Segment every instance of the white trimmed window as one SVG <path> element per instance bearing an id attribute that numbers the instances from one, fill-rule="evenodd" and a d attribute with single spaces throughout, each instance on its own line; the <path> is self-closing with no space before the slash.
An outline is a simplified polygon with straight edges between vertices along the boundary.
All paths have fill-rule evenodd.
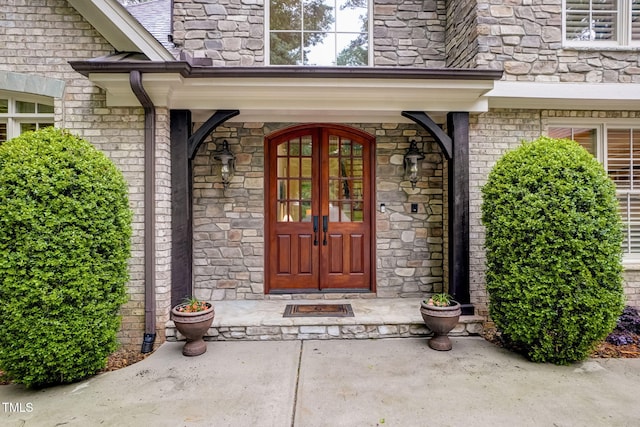
<path id="1" fill-rule="evenodd" d="M 0 144 L 25 132 L 35 130 L 46 127 L 53 126 L 54 120 L 54 113 L 53 100 L 49 98 L 24 95 L 16 96 L 8 92 L 4 92 L 0 91 Z"/>
<path id="2" fill-rule="evenodd" d="M 563 0 L 563 29 L 564 41 L 567 46 L 614 47 L 640 45 L 640 0 Z"/>
<path id="3" fill-rule="evenodd" d="M 269 65 L 338 66 L 368 66 L 370 62 L 370 39 L 369 0 L 269 0 L 266 20 L 267 56 Z"/>
<path id="4" fill-rule="evenodd" d="M 633 126 L 623 122 L 612 122 L 595 125 L 585 126 L 578 125 L 574 126 L 550 125 L 548 131 L 549 136 L 556 138 L 569 138 L 578 142 L 601 161 L 616 186 L 616 191 L 621 217 L 625 226 L 625 236 L 623 244 L 623 251 L 626 258 L 640 259 L 640 125 Z"/>

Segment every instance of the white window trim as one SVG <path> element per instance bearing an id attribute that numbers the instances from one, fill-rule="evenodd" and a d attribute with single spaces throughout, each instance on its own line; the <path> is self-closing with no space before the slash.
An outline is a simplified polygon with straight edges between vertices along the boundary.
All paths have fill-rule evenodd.
<path id="1" fill-rule="evenodd" d="M 617 41 L 601 41 L 596 40 L 592 41 L 580 41 L 567 39 L 566 32 L 566 19 L 567 11 L 566 0 L 562 0 L 562 41 L 563 47 L 580 48 L 596 48 L 613 49 L 640 48 L 640 40 L 631 40 L 632 26 L 631 24 L 632 14 L 631 2 L 627 0 L 619 0 L 618 5 Z"/>
<path id="2" fill-rule="evenodd" d="M 17 137 L 21 134 L 20 124 L 25 122 L 48 123 L 55 123 L 54 113 L 17 113 L 15 110 L 16 101 L 30 102 L 38 104 L 54 105 L 53 99 L 48 97 L 5 91 L 0 91 L 0 98 L 4 99 L 8 99 L 8 113 L 0 113 L 0 123 L 7 123 L 7 140 Z"/>
<path id="3" fill-rule="evenodd" d="M 265 0 L 264 17 L 264 31 L 265 39 L 264 48 L 265 56 L 264 61 L 265 65 L 272 67 L 285 67 L 289 66 L 306 67 L 311 67 L 306 65 L 271 65 L 270 60 L 270 0 Z M 373 62 L 374 58 L 373 51 L 373 6 L 374 0 L 368 0 L 368 65 L 356 68 L 366 68 L 373 67 Z M 337 37 L 336 42 L 337 44 Z"/>
<path id="4" fill-rule="evenodd" d="M 550 118 L 546 120 L 545 131 L 547 135 L 549 127 L 563 127 L 596 129 L 596 141 L 597 153 L 596 158 L 603 166 L 607 171 L 608 167 L 606 160 L 607 158 L 607 147 L 604 140 L 607 130 L 611 128 L 623 128 L 636 129 L 640 131 L 640 123 L 638 120 L 624 119 L 605 119 L 583 118 Z M 623 260 L 623 264 L 627 267 L 633 265 L 640 265 L 640 253 L 624 253 Z"/>

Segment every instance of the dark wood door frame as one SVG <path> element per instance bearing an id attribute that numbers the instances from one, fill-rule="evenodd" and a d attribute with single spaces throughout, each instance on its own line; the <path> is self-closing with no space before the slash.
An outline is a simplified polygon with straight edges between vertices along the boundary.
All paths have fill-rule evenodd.
<path id="1" fill-rule="evenodd" d="M 291 126 L 277 131 L 265 137 L 265 234 L 266 238 L 265 253 L 265 293 L 330 292 L 376 292 L 375 231 L 375 137 L 359 129 L 340 124 L 310 123 Z M 276 228 L 277 224 L 274 219 L 275 205 L 269 207 L 276 199 L 276 189 L 273 184 L 275 169 L 276 143 L 281 142 L 278 138 L 301 135 L 314 135 L 314 146 L 317 151 L 314 158 L 317 163 L 318 182 L 329 182 L 329 168 L 322 169 L 320 165 L 329 163 L 327 158 L 321 157 L 329 154 L 320 150 L 320 139 L 331 135 L 351 138 L 359 144 L 366 145 L 362 159 L 366 164 L 361 178 L 365 192 L 363 196 L 363 225 L 367 232 L 362 232 L 362 241 L 367 242 L 361 246 L 362 260 L 364 270 L 359 280 L 368 286 L 342 286 L 349 275 L 341 276 L 337 274 L 329 280 L 330 273 L 323 268 L 318 269 L 319 265 L 329 267 L 328 255 L 331 251 L 326 249 L 318 251 L 321 259 L 315 264 L 317 276 L 309 277 L 319 284 L 323 282 L 332 284 L 315 289 L 311 287 L 283 286 L 283 281 L 273 286 L 272 275 L 277 269 Z M 320 186 L 327 193 L 323 195 L 316 194 L 314 199 L 319 204 L 315 206 L 318 219 L 318 245 L 324 246 L 328 243 L 329 247 L 333 236 L 337 243 L 345 230 L 332 234 L 330 225 L 328 234 L 323 237 L 321 219 L 328 216 L 328 205 L 321 207 L 318 200 L 329 201 L 328 187 Z M 305 230 L 311 230 L 311 223 L 305 223 Z M 313 236 L 313 231 L 308 231 L 304 238 Z M 347 225 L 346 228 L 355 231 L 355 227 Z M 344 263 L 351 266 L 350 260 Z M 336 226 L 342 222 L 331 223 Z"/>
<path id="2" fill-rule="evenodd" d="M 462 306 L 463 314 L 474 315 L 474 308 L 470 301 L 469 274 L 469 112 L 451 112 L 447 114 L 447 134 L 424 112 L 403 111 L 402 116 L 409 118 L 429 132 L 440 146 L 448 163 L 448 194 L 449 242 L 448 259 L 449 269 L 449 292 Z"/>
<path id="3" fill-rule="evenodd" d="M 238 110 L 218 110 L 191 136 L 192 119 L 190 110 L 171 110 L 170 115 L 171 170 L 172 230 L 172 237 L 171 302 L 172 306 L 181 302 L 186 297 L 191 297 L 193 292 L 192 279 L 193 250 L 192 245 L 193 236 L 192 227 L 192 162 L 199 148 L 204 141 L 216 128 L 229 119 L 238 115 Z"/>

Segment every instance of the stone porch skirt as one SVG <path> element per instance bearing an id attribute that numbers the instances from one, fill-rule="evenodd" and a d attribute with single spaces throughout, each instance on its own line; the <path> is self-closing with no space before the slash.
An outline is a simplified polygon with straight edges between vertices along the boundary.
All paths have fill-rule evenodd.
<path id="1" fill-rule="evenodd" d="M 431 335 L 431 331 L 425 326 L 420 313 L 420 299 L 410 298 L 388 299 L 380 299 L 318 300 L 251 300 L 217 301 L 213 302 L 216 314 L 212 326 L 204 339 L 211 340 L 292 340 L 329 339 L 362 339 L 408 337 L 425 337 Z M 351 304 L 354 312 L 354 317 L 283 317 L 286 304 Z M 450 332 L 450 336 L 482 335 L 485 318 L 481 316 L 461 316 L 458 325 Z M 182 335 L 178 333 L 172 321 L 166 323 L 166 337 L 168 341 L 185 340 Z"/>

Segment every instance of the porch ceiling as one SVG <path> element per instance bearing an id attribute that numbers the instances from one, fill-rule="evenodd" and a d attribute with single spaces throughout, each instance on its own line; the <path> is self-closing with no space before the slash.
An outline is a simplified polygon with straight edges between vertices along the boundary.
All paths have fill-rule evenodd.
<path id="1" fill-rule="evenodd" d="M 482 112 L 488 110 L 488 102 L 484 95 L 494 87 L 494 81 L 501 75 L 493 71 L 475 70 L 423 70 L 353 69 L 345 70 L 317 68 L 284 69 L 267 67 L 238 69 L 192 68 L 186 64 L 174 63 L 167 67 L 143 73 L 143 86 L 157 107 L 192 110 L 196 121 L 206 120 L 214 110 L 240 110 L 240 115 L 233 121 L 264 122 L 268 121 L 287 122 L 326 121 L 337 122 L 410 122 L 399 114 L 403 111 L 424 111 L 432 113 L 437 118 L 439 113 L 454 111 Z M 131 90 L 128 71 L 108 64 L 107 69 L 91 64 L 71 63 L 77 70 L 88 76 L 91 81 L 106 91 L 108 106 L 139 106 L 138 100 Z"/>

